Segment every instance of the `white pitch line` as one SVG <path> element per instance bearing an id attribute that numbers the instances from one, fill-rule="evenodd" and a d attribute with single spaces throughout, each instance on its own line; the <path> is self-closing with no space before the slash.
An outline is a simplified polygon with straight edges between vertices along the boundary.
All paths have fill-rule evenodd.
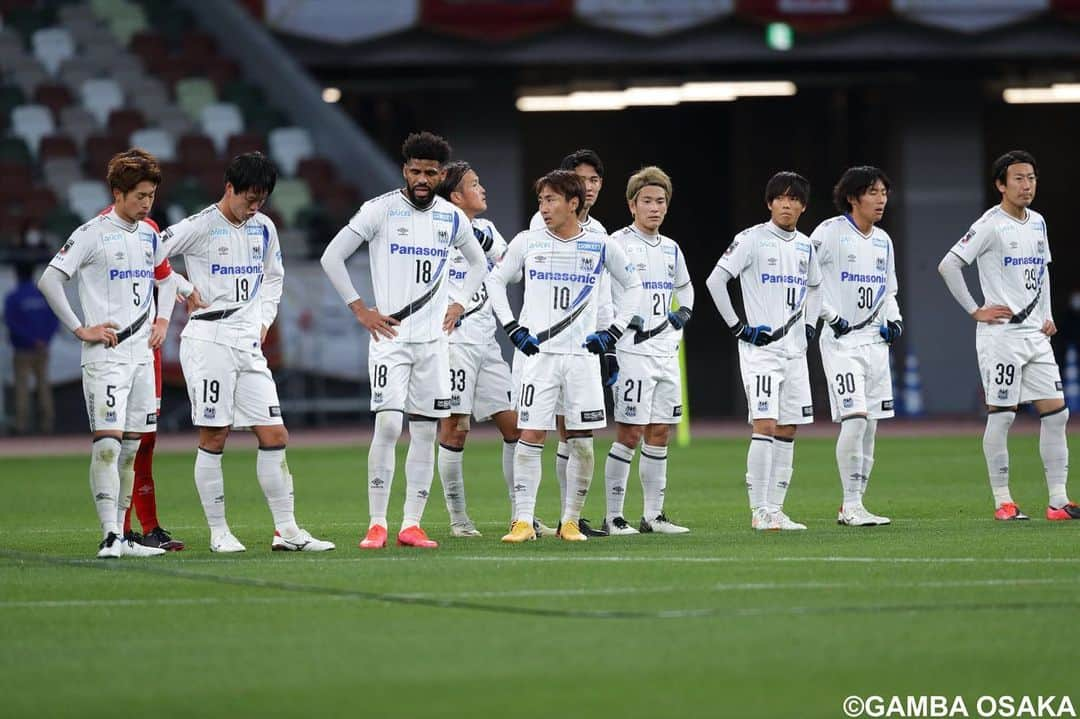
<path id="1" fill-rule="evenodd" d="M 387 598 L 406 599 L 487 599 L 541 597 L 564 597 L 656 594 L 691 591 L 720 592 L 804 590 L 821 589 L 934 588 L 964 588 L 1002 586 L 1063 585 L 1080 583 L 1080 578 L 1044 579 L 1024 579 L 1006 578 L 1000 579 L 944 581 L 894 582 L 867 586 L 860 582 L 722 583 L 706 587 L 620 587 L 598 588 L 554 588 L 434 593 L 401 593 L 387 594 Z M 0 601 L 0 610 L 26 608 L 30 609 L 192 605 L 196 606 L 239 603 L 264 604 L 295 602 L 294 597 L 228 597 L 120 599 L 24 600 Z M 323 601 L 355 601 L 355 598 L 344 596 L 320 596 Z"/>

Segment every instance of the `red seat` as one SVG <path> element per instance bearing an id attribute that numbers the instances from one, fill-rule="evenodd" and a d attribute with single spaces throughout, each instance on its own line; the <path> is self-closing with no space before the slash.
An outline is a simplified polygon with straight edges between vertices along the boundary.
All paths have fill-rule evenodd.
<path id="1" fill-rule="evenodd" d="M 47 106 L 53 112 L 54 118 L 59 119 L 61 110 L 65 107 L 75 103 L 70 91 L 66 86 L 57 84 L 42 84 L 35 89 L 34 96 L 34 101 L 39 104 Z"/>
<path id="2" fill-rule="evenodd" d="M 257 151 L 267 153 L 267 144 L 265 135 L 250 133 L 241 133 L 230 136 L 227 142 L 225 154 L 225 158 L 231 158 L 237 155 Z"/>
<path id="3" fill-rule="evenodd" d="M 57 207 L 58 201 L 52 190 L 46 187 L 39 186 L 33 188 L 24 195 L 23 202 L 24 215 L 28 219 L 40 224 L 51 211 Z"/>
<path id="4" fill-rule="evenodd" d="M 124 108 L 111 111 L 106 126 L 106 127 L 111 134 L 128 139 L 133 132 L 146 126 L 145 120 L 142 113 L 137 110 Z"/>
<path id="5" fill-rule="evenodd" d="M 320 157 L 309 157 L 301 160 L 298 165 L 297 176 L 305 180 L 313 190 L 323 188 L 335 182 L 337 175 L 335 168 L 327 159 Z"/>
<path id="6" fill-rule="evenodd" d="M 166 57 L 169 53 L 165 37 L 155 32 L 140 32 L 133 37 L 129 45 L 130 50 L 140 57 L 149 68 L 154 62 Z"/>
<path id="7" fill-rule="evenodd" d="M 43 162 L 49 159 L 61 157 L 65 157 L 78 158 L 78 149 L 75 142 L 71 137 L 64 135 L 51 135 L 43 138 L 39 147 L 39 159 Z"/>
<path id="8" fill-rule="evenodd" d="M 198 170 L 207 166 L 219 164 L 219 160 L 215 147 L 208 136 L 192 133 L 181 136 L 177 145 L 177 154 L 185 170 L 185 174 L 189 174 L 189 170 L 195 170 L 193 174 L 197 174 Z"/>
<path id="9" fill-rule="evenodd" d="M 128 139 L 110 134 L 97 133 L 88 137 L 84 146 L 85 160 L 85 168 L 90 177 L 104 177 L 106 167 L 110 159 L 116 154 L 128 149 Z"/>

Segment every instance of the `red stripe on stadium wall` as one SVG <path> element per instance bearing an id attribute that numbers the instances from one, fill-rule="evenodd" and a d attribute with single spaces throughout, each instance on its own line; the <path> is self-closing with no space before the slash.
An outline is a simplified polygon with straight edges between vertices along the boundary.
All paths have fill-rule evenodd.
<path id="1" fill-rule="evenodd" d="M 431 30 L 485 40 L 505 41 L 556 28 L 572 21 L 574 0 L 421 0 L 420 26 Z"/>

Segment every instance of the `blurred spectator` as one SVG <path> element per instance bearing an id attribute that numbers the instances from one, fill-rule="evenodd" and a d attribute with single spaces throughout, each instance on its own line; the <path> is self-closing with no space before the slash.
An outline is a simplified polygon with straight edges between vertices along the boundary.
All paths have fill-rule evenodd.
<path id="1" fill-rule="evenodd" d="M 1080 285 L 1071 291 L 1065 310 L 1064 316 L 1055 319 L 1060 335 L 1061 345 L 1075 344 L 1080 348 Z"/>
<path id="2" fill-rule="evenodd" d="M 34 375 L 38 396 L 38 429 L 45 434 L 53 431 L 54 415 L 52 388 L 47 375 L 49 344 L 58 327 L 58 321 L 33 281 L 33 265 L 20 263 L 16 267 L 17 285 L 5 298 L 5 320 L 14 352 L 15 431 L 20 434 L 28 433 L 30 426 L 30 375 Z"/>

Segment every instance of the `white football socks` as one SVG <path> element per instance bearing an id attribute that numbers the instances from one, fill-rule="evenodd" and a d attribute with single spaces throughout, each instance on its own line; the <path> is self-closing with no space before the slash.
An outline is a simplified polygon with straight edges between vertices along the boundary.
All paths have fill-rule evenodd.
<path id="1" fill-rule="evenodd" d="M 111 437 L 101 437 L 94 440 L 92 447 L 89 478 L 92 495 L 104 538 L 111 532 L 119 535 L 121 523 L 117 522 L 118 508 L 118 499 L 120 492 L 120 479 L 118 471 L 118 462 L 121 449 L 121 440 Z"/>
<path id="2" fill-rule="evenodd" d="M 225 517 L 225 507 L 224 484 L 222 469 L 222 452 L 212 452 L 199 448 L 196 457 L 194 471 L 196 487 L 212 534 L 229 530 Z"/>
<path id="3" fill-rule="evenodd" d="M 774 442 L 772 437 L 766 435 L 753 433 L 747 457 L 747 467 L 746 482 L 750 507 L 752 512 L 765 506 L 768 487 L 772 472 Z"/>
<path id="4" fill-rule="evenodd" d="M 452 524 L 459 524 L 465 522 L 467 518 L 463 472 L 463 448 L 456 448 L 440 443 L 438 453 L 438 469 L 446 506 Z"/>
<path id="5" fill-rule="evenodd" d="M 772 472 L 766 498 L 766 507 L 768 511 L 773 512 L 782 510 L 793 472 L 794 438 L 788 438 L 774 437 Z"/>
<path id="6" fill-rule="evenodd" d="M 594 471 L 593 437 L 589 437 L 573 437 L 568 439 L 569 455 L 566 472 L 567 476 L 567 495 L 561 522 L 578 521 L 585 503 Z"/>
<path id="7" fill-rule="evenodd" d="M 989 479 L 996 508 L 1008 503 L 1013 503 L 1009 487 L 1009 455 L 1007 442 L 1009 430 L 1016 416 L 1015 411 L 1008 410 L 988 413 L 983 440 L 983 448 Z"/>
<path id="8" fill-rule="evenodd" d="M 134 467 L 135 459 L 142 439 L 122 439 L 121 444 L 121 449 L 118 462 L 118 472 L 120 487 L 117 499 L 117 525 L 122 528 L 127 511 L 131 504 L 135 476 Z"/>
<path id="9" fill-rule="evenodd" d="M 272 515 L 276 531 L 283 537 L 294 537 L 299 531 L 294 515 L 294 499 L 286 461 L 286 451 L 284 447 L 267 449 L 259 448 L 257 452 L 256 469 L 257 478 Z"/>
<path id="10" fill-rule="evenodd" d="M 865 485 L 862 472 L 863 466 L 863 447 L 867 425 L 866 416 L 853 416 L 842 420 L 840 431 L 836 446 L 836 458 L 843 489 L 843 507 L 848 508 L 860 506 Z"/>
<path id="11" fill-rule="evenodd" d="M 519 440 L 516 447 L 514 465 L 515 489 L 515 502 L 516 520 L 526 522 L 531 526 L 533 522 L 537 494 L 541 478 L 543 446 L 529 443 Z"/>
<path id="12" fill-rule="evenodd" d="M 385 528 L 387 524 L 386 518 L 390 492 L 395 470 L 396 459 L 395 454 L 396 443 L 402 431 L 403 419 L 402 413 L 395 411 L 381 411 L 376 414 L 373 434 L 369 450 L 367 466 L 368 472 L 368 494 L 370 518 L 369 527 L 378 524 Z"/>
<path id="13" fill-rule="evenodd" d="M 862 485 L 860 493 L 860 503 L 865 494 L 874 464 L 874 459 L 876 432 L 878 424 L 878 420 L 867 417 L 862 449 Z"/>
<path id="14" fill-rule="evenodd" d="M 428 499 L 434 474 L 435 454 L 435 446 L 437 431 L 437 422 L 433 420 L 409 420 L 410 441 L 405 465 L 406 495 L 401 529 L 419 525 Z"/>
<path id="15" fill-rule="evenodd" d="M 1049 506 L 1056 508 L 1060 508 L 1069 503 L 1066 487 L 1068 466 L 1068 449 L 1066 433 L 1066 427 L 1069 415 L 1068 409 L 1064 407 L 1055 411 L 1041 415 L 1039 448 L 1044 467 L 1049 496 Z"/>
<path id="16" fill-rule="evenodd" d="M 663 512 L 667 478 L 667 463 L 668 447 L 646 444 L 642 446 L 641 455 L 639 459 L 639 477 L 643 491 L 643 517 L 650 522 Z"/>
<path id="17" fill-rule="evenodd" d="M 516 517 L 515 502 L 515 491 L 514 458 L 517 445 L 517 440 L 504 440 L 502 450 L 502 466 L 503 476 L 507 487 L 511 511 L 511 522 Z"/>
<path id="18" fill-rule="evenodd" d="M 568 497 L 567 492 L 567 467 L 570 456 L 570 452 L 569 445 L 564 441 L 560 440 L 557 446 L 555 463 L 556 475 L 558 481 L 560 494 L 560 512 L 565 512 Z"/>
<path id="19" fill-rule="evenodd" d="M 625 497 L 634 449 L 618 442 L 614 442 L 610 449 L 605 462 L 605 486 L 607 519 L 610 523 L 614 518 L 623 516 Z"/>

